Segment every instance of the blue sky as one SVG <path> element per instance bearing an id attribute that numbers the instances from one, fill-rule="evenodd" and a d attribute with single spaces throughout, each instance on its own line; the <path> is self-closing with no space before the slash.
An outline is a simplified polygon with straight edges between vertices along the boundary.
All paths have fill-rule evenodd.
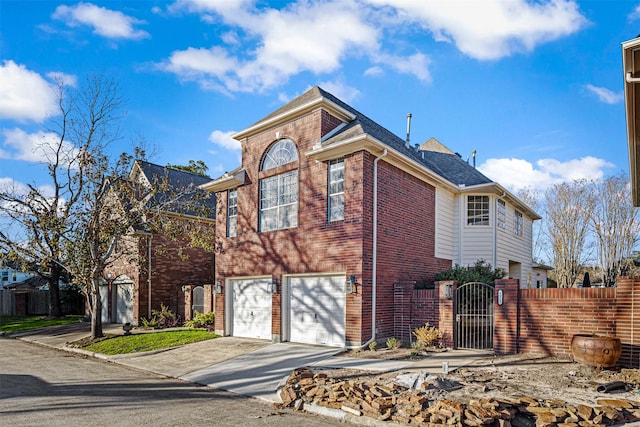
<path id="1" fill-rule="evenodd" d="M 466 159 L 476 150 L 479 170 L 512 190 L 527 186 L 541 188 L 565 180 L 602 177 L 628 170 L 621 56 L 621 43 L 640 34 L 640 1 L 543 1 L 507 0 L 461 1 L 361 0 L 275 1 L 227 0 L 129 1 L 1 1 L 0 11 L 0 184 L 48 183 L 35 146 L 44 118 L 56 111 L 49 85 L 57 75 L 73 86 L 95 71 L 105 72 L 119 82 L 128 113 L 123 128 L 129 137 L 111 148 L 114 154 L 130 150 L 130 141 L 141 136 L 158 151 L 150 160 L 159 164 L 187 164 L 190 159 L 205 161 L 213 178 L 240 165 L 240 145 L 230 137 L 312 87 L 320 86 L 403 138 L 406 133 L 406 113 L 413 113 L 411 143 L 421 143 L 433 136 Z"/>

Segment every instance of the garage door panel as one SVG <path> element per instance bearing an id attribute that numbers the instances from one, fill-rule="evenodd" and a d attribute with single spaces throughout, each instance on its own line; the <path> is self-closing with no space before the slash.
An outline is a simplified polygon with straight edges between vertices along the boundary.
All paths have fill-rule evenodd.
<path id="1" fill-rule="evenodd" d="M 233 294 L 233 328 L 232 332 L 233 336 L 267 339 L 271 339 L 272 296 L 268 289 L 270 283 L 270 279 L 246 279 L 230 280 L 231 287 Z"/>
<path id="2" fill-rule="evenodd" d="M 296 278 L 290 278 L 290 301 L 291 319 L 290 323 L 291 341 L 315 344 L 344 346 L 346 299 L 344 292 L 344 276 L 340 276 L 327 276 Z"/>

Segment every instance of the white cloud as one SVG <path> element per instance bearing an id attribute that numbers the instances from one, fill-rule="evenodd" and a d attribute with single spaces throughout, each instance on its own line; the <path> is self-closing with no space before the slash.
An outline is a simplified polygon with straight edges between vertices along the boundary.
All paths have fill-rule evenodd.
<path id="1" fill-rule="evenodd" d="M 51 72 L 47 73 L 47 77 L 52 81 L 61 84 L 65 86 L 77 87 L 77 78 L 75 75 L 71 75 L 60 72 Z"/>
<path id="2" fill-rule="evenodd" d="M 28 133 L 21 129 L 15 128 L 13 129 L 2 129 L 2 136 L 5 138 L 2 144 L 4 149 L 0 150 L 0 158 L 4 158 L 39 163 L 51 163 L 55 157 L 54 149 L 59 143 L 59 136 L 53 133 L 46 133 L 41 131 L 33 133 Z M 61 151 L 61 160 L 63 165 L 69 164 L 69 161 L 75 157 L 77 151 L 73 145 L 68 143 L 63 143 L 63 148 Z"/>
<path id="3" fill-rule="evenodd" d="M 218 45 L 208 49 L 191 47 L 174 53 L 159 68 L 177 74 L 181 79 L 196 80 L 204 89 L 251 92 L 264 90 L 280 86 L 288 80 L 290 76 L 305 72 L 316 74 L 330 73 L 339 69 L 344 58 L 349 55 L 370 55 L 379 49 L 378 42 L 380 35 L 377 27 L 367 19 L 367 11 L 350 0 L 340 0 L 325 2 L 312 2 L 302 1 L 290 4 L 280 10 L 268 8 L 251 10 L 252 2 L 238 1 L 215 1 L 194 0 L 175 2 L 171 7 L 172 11 L 183 8 L 192 12 L 211 12 L 219 14 L 226 24 L 239 28 L 256 42 L 255 48 L 246 50 L 245 57 L 237 56 Z"/>
<path id="4" fill-rule="evenodd" d="M 357 98 L 361 94 L 357 89 L 346 84 L 341 80 L 335 81 L 330 81 L 320 82 L 319 85 L 320 87 L 342 100 L 346 102 L 351 102 Z"/>
<path id="5" fill-rule="evenodd" d="M 379 66 L 374 66 L 369 68 L 364 72 L 365 77 L 366 76 L 380 76 L 384 74 L 384 73 L 383 69 Z"/>
<path id="6" fill-rule="evenodd" d="M 532 2 L 524 0 L 493 0 L 471 1 L 433 0 L 414 1 L 410 0 L 365 0 L 370 4 L 378 6 L 388 6 L 396 8 L 399 26 L 404 22 L 417 23 L 430 31 L 436 40 L 454 43 L 459 50 L 470 57 L 482 60 L 494 60 L 520 52 L 532 51 L 538 45 L 574 33 L 586 25 L 587 20 L 580 12 L 575 0 L 554 0 L 543 2 Z"/>
<path id="7" fill-rule="evenodd" d="M 477 168 L 486 176 L 508 188 L 515 191 L 519 189 L 528 187 L 543 190 L 554 184 L 581 179 L 592 179 L 597 180 L 603 177 L 606 169 L 615 166 L 605 160 L 589 156 L 581 158 L 563 162 L 553 159 L 542 159 L 537 161 L 535 166 L 528 161 L 522 159 L 506 158 L 489 159 Z"/>
<path id="8" fill-rule="evenodd" d="M 71 6 L 64 5 L 58 6 L 52 15 L 52 18 L 63 21 L 69 27 L 74 28 L 85 25 L 93 28 L 93 33 L 109 39 L 130 39 L 137 40 L 151 37 L 148 32 L 134 28 L 135 25 L 144 24 L 145 21 L 126 15 L 121 12 L 112 10 L 89 3 L 81 3 Z"/>
<path id="9" fill-rule="evenodd" d="M 208 139 L 216 145 L 221 147 L 227 150 L 241 150 L 241 145 L 240 141 L 233 139 L 232 135 L 236 133 L 235 131 L 223 132 L 224 131 L 214 130 L 210 135 Z"/>
<path id="10" fill-rule="evenodd" d="M 8 60 L 0 68 L 0 118 L 21 121 L 33 121 L 40 122 L 52 114 L 57 108 L 57 99 L 51 85 L 37 73 L 29 70 L 24 66 Z"/>
<path id="11" fill-rule="evenodd" d="M 378 55 L 376 59 L 378 61 L 385 64 L 400 73 L 412 75 L 424 82 L 431 82 L 431 76 L 429 70 L 430 58 L 422 53 L 417 53 L 413 55 L 405 57 L 400 57 L 393 55 Z"/>
<path id="12" fill-rule="evenodd" d="M 594 94 L 598 97 L 601 102 L 609 104 L 616 104 L 624 100 L 624 94 L 622 91 L 617 93 L 605 88 L 599 87 L 589 84 L 585 85 L 585 87 L 588 91 Z"/>
<path id="13" fill-rule="evenodd" d="M 640 5 L 639 5 L 634 8 L 633 12 L 630 13 L 628 17 L 629 20 L 632 21 L 636 20 L 640 18 Z"/>

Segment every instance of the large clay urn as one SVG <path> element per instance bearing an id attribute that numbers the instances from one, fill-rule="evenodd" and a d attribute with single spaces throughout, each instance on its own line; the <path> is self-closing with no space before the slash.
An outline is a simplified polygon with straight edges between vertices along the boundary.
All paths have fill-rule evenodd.
<path id="1" fill-rule="evenodd" d="M 621 354 L 621 342 L 619 338 L 598 336 L 585 334 L 578 334 L 573 336 L 571 344 L 571 349 L 574 360 L 587 365 L 599 368 L 614 368 Z"/>

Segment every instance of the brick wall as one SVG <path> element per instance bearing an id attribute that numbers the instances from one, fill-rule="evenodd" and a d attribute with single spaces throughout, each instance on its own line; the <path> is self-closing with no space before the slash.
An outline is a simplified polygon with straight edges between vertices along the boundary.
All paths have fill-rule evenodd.
<path id="1" fill-rule="evenodd" d="M 616 288 L 517 289 L 517 281 L 508 281 L 496 282 L 494 349 L 497 354 L 512 354 L 518 352 L 565 356 L 571 356 L 571 340 L 574 334 L 593 334 L 620 338 L 623 345 L 623 352 L 618 365 L 629 367 L 640 367 L 640 278 L 619 278 Z M 503 290 L 503 306 L 497 304 L 498 293 Z"/>

